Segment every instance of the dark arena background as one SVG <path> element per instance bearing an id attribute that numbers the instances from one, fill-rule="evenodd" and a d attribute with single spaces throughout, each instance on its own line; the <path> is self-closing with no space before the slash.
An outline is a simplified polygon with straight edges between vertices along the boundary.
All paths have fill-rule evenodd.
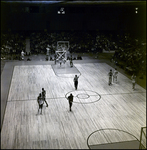
<path id="1" fill-rule="evenodd" d="M 146 149 L 146 0 L 107 1 L 105 0 L 97 1 L 70 1 L 66 0 L 38 1 L 29 0 L 23 1 L 16 1 L 2 0 L 1 3 L 1 149 L 108 149 Z M 41 115 L 37 98 L 43 87 L 46 91 L 46 100 L 48 108 L 44 102 L 42 109 Z M 69 108 L 68 95 L 73 94 L 73 100 L 71 112 Z M 76 74 L 78 77 L 78 88 L 74 88 L 74 78 Z M 117 81 L 114 77 L 115 68 L 118 72 Z M 136 76 L 135 81 L 135 88 L 132 77 L 133 73 Z M 112 82 L 108 72 L 112 69 Z"/>

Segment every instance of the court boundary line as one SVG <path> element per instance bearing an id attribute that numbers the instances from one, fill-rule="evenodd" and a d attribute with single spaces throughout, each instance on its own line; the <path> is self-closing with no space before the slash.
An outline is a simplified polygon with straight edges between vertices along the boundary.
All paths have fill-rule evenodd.
<path id="1" fill-rule="evenodd" d="M 57 77 L 66 78 L 74 78 L 72 77 L 66 77 L 62 76 L 63 75 L 65 74 L 61 74 L 61 76 L 59 76 L 56 72 L 54 68 L 53 69 L 53 65 L 51 65 L 52 69 L 54 72 L 54 73 Z M 75 65 L 73 65 L 78 71 L 80 75 L 78 76 L 81 76 L 82 75 L 80 71 L 79 71 Z M 75 75 L 75 73 L 68 73 L 68 74 L 72 74 Z M 67 75 L 67 74 L 66 74 L 66 75 Z"/>
<path id="2" fill-rule="evenodd" d="M 102 130 L 102 131 L 109 130 L 107 131 L 112 130 L 116 130 L 121 132 L 121 131 L 128 134 L 132 136 L 138 141 L 140 140 L 137 138 L 137 137 L 130 133 L 126 131 L 120 129 L 114 128 L 101 128 L 103 129 L 96 130 L 89 134 L 89 136 L 87 138 L 87 145 L 89 149 L 91 149 L 89 144 L 88 141 L 90 139 L 91 135 Z M 104 143 L 107 144 L 114 144 L 112 142 L 110 143 Z M 96 144 L 99 145 L 103 145 L 101 144 Z M 119 142 L 118 141 L 118 143 L 119 143 Z"/>
<path id="3" fill-rule="evenodd" d="M 15 65 L 11 64 L 9 66 L 9 64 L 5 64 L 5 66 L 3 70 L 3 73 L 5 73 L 6 69 L 5 70 L 6 65 L 7 65 L 11 68 L 8 68 L 13 72 L 11 72 L 9 77 L 8 77 L 10 80 L 9 84 L 8 82 L 8 87 L 6 97 L 7 98 L 3 101 L 7 101 L 5 103 L 3 115 L 2 113 L 1 117 L 2 117 L 1 121 L 1 125 L 0 130 L 2 130 L 4 120 L 6 112 L 6 109 L 8 101 L 10 89 L 11 85 L 14 72 L 14 69 Z M 3 80 L 6 81 L 6 80 L 7 79 Z M 2 78 L 2 73 L 1 76 Z"/>

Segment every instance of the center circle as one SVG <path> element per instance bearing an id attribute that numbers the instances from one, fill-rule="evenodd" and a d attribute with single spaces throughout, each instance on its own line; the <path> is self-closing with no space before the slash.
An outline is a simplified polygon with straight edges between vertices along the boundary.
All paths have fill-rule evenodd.
<path id="1" fill-rule="evenodd" d="M 82 93 L 84 94 L 79 94 L 78 93 L 77 98 L 84 99 L 91 97 L 87 94 Z"/>
<path id="2" fill-rule="evenodd" d="M 74 95 L 73 96 L 73 103 L 86 104 L 93 103 L 99 101 L 101 99 L 101 95 L 94 91 L 88 90 L 74 90 L 76 91 L 71 91 L 65 94 L 65 97 L 67 101 L 70 94 Z"/>

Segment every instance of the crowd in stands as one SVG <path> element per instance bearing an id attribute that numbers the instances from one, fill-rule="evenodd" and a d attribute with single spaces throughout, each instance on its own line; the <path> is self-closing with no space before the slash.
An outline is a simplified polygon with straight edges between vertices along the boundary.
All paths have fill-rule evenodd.
<path id="1" fill-rule="evenodd" d="M 116 43 L 119 43 L 119 47 L 115 52 L 112 58 L 112 62 L 113 60 L 118 66 L 122 67 L 122 68 L 135 73 L 137 75 L 138 73 L 145 74 L 146 72 L 146 40 L 141 38 L 135 38 L 137 37 L 131 38 L 129 34 L 124 35 L 126 36 L 116 36 L 118 37 Z"/>
<path id="2" fill-rule="evenodd" d="M 70 44 L 69 50 L 70 54 L 75 53 L 93 53 L 96 55 L 103 52 L 104 50 L 109 52 L 110 51 L 115 51 L 114 55 L 112 57 L 111 61 L 112 61 L 117 65 L 121 65 L 119 66 L 126 70 L 126 67 L 130 67 L 133 71 L 134 69 L 136 74 L 141 71 L 143 72 L 143 75 L 146 71 L 146 39 L 138 37 L 132 36 L 129 33 L 119 34 L 108 33 L 106 34 L 98 32 L 54 32 L 50 33 L 45 31 L 43 32 L 33 32 L 29 34 L 31 54 L 42 54 L 46 55 L 46 48 L 49 47 L 50 49 L 50 55 L 55 53 L 55 52 L 57 48 L 57 41 L 69 41 L 69 46 Z M 24 33 L 2 33 L 1 40 L 1 59 L 9 55 L 9 53 L 11 57 L 13 55 L 14 59 L 18 59 L 20 58 L 20 54 L 22 50 L 25 52 L 25 41 L 26 37 Z M 79 58 L 74 58 L 81 60 L 80 56 L 77 57 Z"/>
<path id="3" fill-rule="evenodd" d="M 14 59 L 20 59 L 20 55 L 22 50 L 25 51 L 25 38 L 26 38 L 23 33 L 13 33 L 7 32 L 9 33 L 2 33 L 1 36 L 1 59 L 11 59 L 12 56 L 13 58 Z"/>
<path id="4" fill-rule="evenodd" d="M 84 32 L 70 32 L 52 33 L 46 33 L 48 32 L 40 33 L 35 33 L 35 32 L 30 35 L 31 45 L 31 52 L 35 54 L 42 53 L 46 53 L 46 48 L 48 44 L 52 53 L 55 53 L 55 51 L 57 47 L 57 41 L 68 41 L 70 42 L 70 46 L 69 51 L 72 53 L 81 53 L 92 52 L 94 53 L 99 52 L 103 52 L 103 50 L 107 51 L 116 50 L 117 48 L 116 44 L 112 41 L 111 42 L 111 38 L 109 38 L 103 34 L 102 33 L 100 34 Z"/>

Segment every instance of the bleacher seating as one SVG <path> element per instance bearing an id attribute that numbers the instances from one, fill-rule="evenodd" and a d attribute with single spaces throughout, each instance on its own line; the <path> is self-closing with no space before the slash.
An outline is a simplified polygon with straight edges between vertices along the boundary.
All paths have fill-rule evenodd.
<path id="1" fill-rule="evenodd" d="M 50 33 L 46 32 L 31 32 L 30 35 L 30 44 L 31 54 L 42 54 L 46 55 L 46 48 L 49 44 L 50 48 L 50 54 L 55 54 L 56 47 L 57 45 L 57 41 L 69 41 L 70 43 L 70 47 L 69 49 L 70 53 L 92 53 L 96 55 L 103 52 L 103 50 L 108 51 L 115 50 L 115 52 L 111 59 L 111 61 L 123 69 L 131 73 L 134 72 L 137 74 L 140 72 L 141 74 L 145 74 L 146 72 L 146 39 L 135 36 L 131 36 L 129 33 L 119 34 L 96 32 L 95 33 L 89 32 L 54 32 Z M 22 50 L 25 51 L 25 37 L 26 39 L 25 33 L 12 33 L 8 32 L 10 33 L 2 33 L 1 44 L 1 59 L 14 59 L 20 59 L 20 54 Z M 81 60 L 80 56 L 79 55 L 76 59 Z"/>

